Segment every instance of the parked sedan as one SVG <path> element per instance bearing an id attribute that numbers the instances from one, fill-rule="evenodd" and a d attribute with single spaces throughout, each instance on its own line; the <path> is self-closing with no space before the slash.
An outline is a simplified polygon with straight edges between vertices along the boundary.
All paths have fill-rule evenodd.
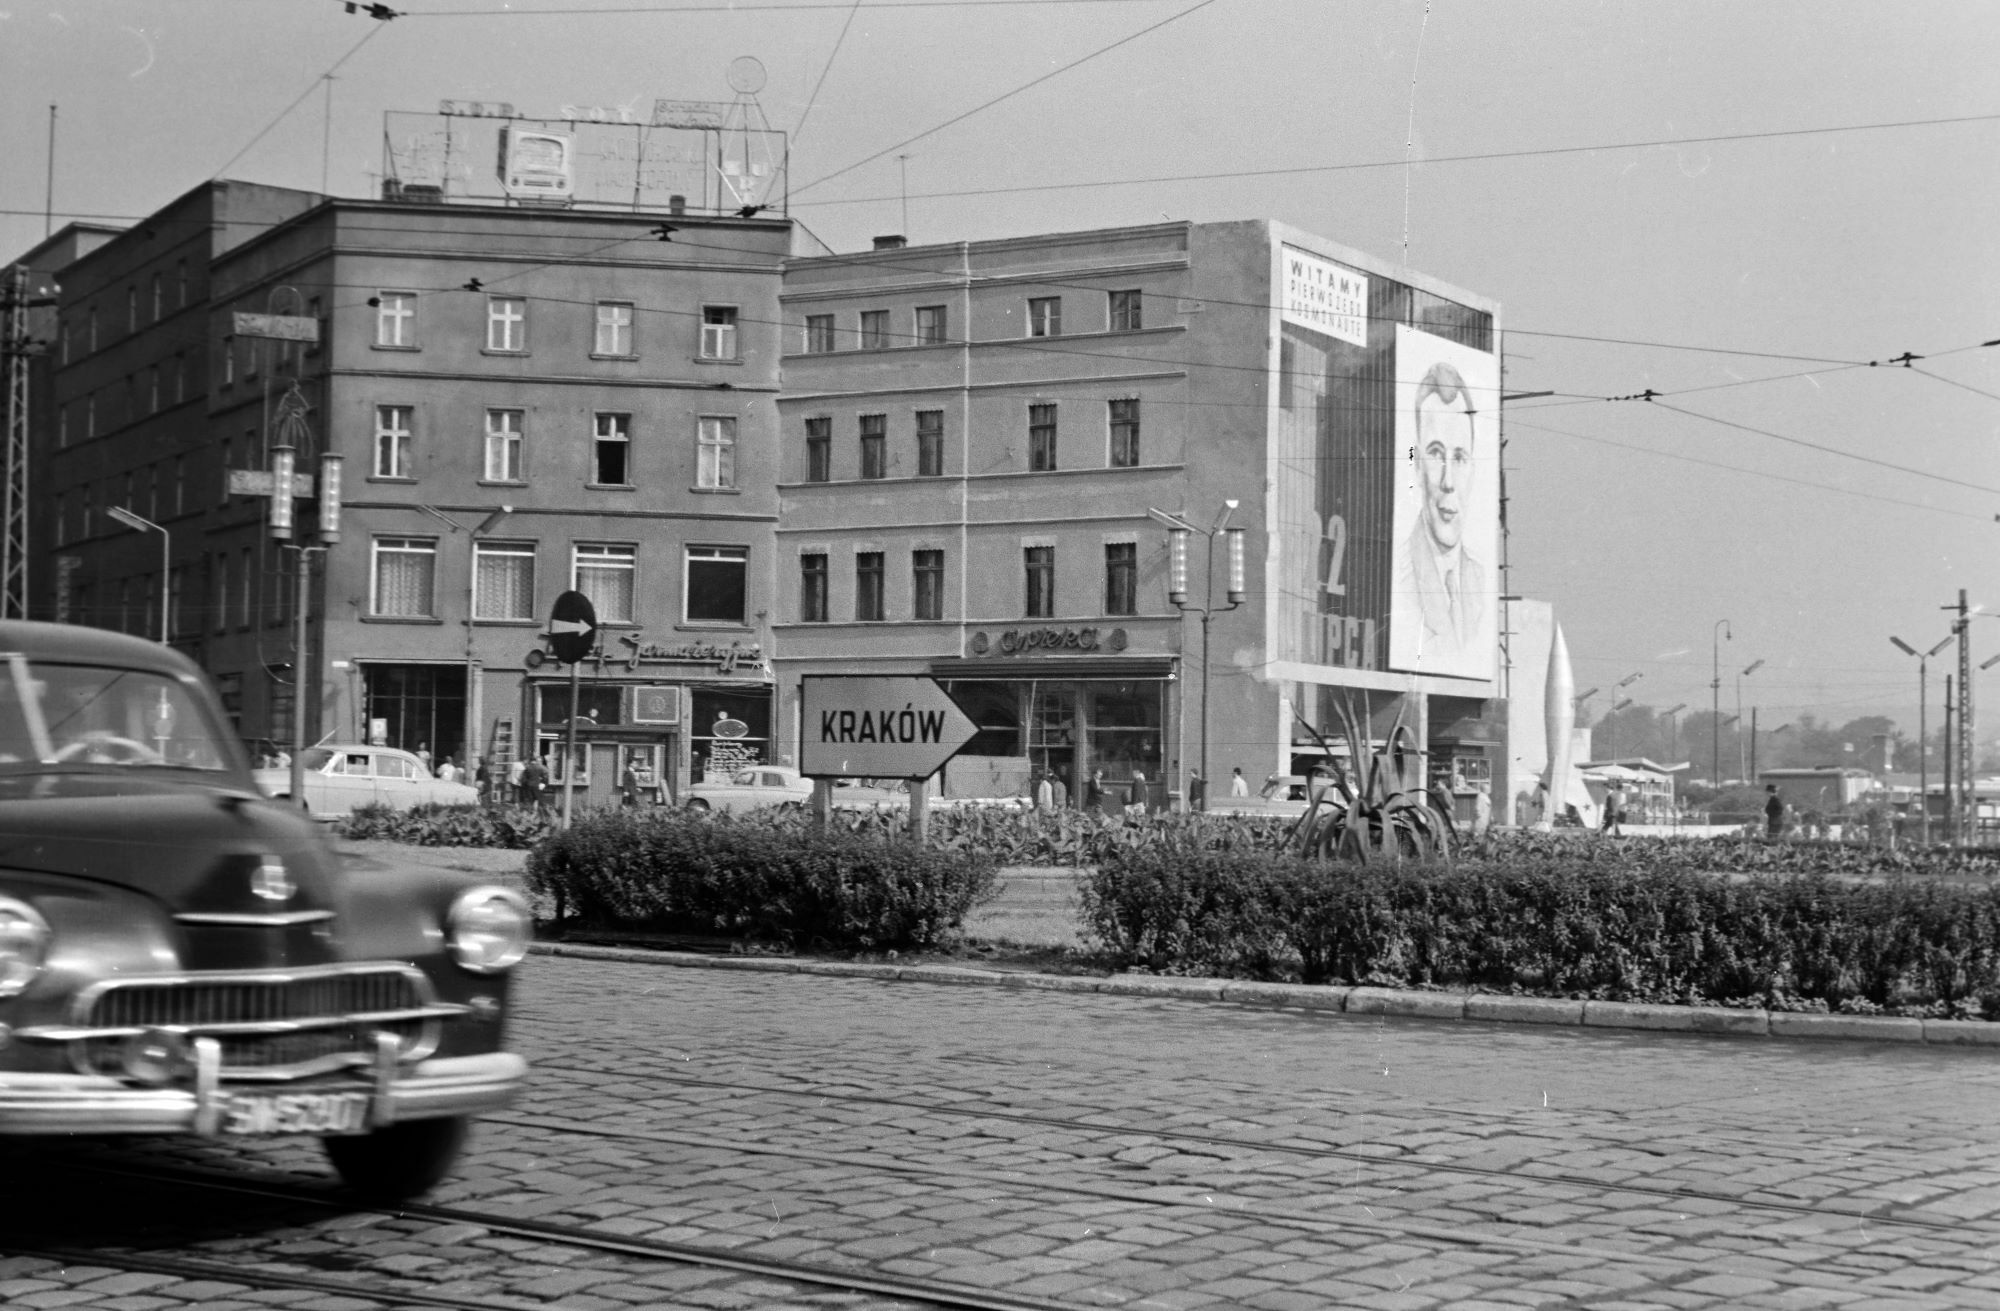
<path id="1" fill-rule="evenodd" d="M 475 787 L 434 778 L 415 755 L 391 748 L 365 745 L 328 745 L 308 749 L 303 755 L 306 808 L 319 818 L 339 818 L 362 806 L 374 804 L 403 810 L 421 804 L 477 804 L 479 797 Z M 267 796 L 287 800 L 291 794 L 291 775 L 289 767 L 255 770 L 255 781 Z"/>
<path id="2" fill-rule="evenodd" d="M 473 1115 L 507 1106 L 525 1080 L 526 1062 L 501 1047 L 513 969 L 528 951 L 530 910 L 515 892 L 465 875 L 397 867 L 347 868 L 309 820 L 260 796 L 212 687 L 188 658 L 152 642 L 80 626 L 0 621 L 0 961 L 0 1134 L 51 1136 L 134 1134 L 229 1138 L 316 1135 L 345 1182 L 368 1195 L 400 1199 L 426 1190 L 450 1171 Z"/>
<path id="3" fill-rule="evenodd" d="M 733 812 L 775 807 L 809 805 L 813 788 L 813 780 L 802 777 L 795 769 L 783 766 L 759 765 L 737 769 L 724 780 L 710 780 L 691 785 L 686 791 L 684 803 L 689 809 Z M 836 809 L 847 810 L 908 808 L 908 792 L 870 786 L 846 779 L 835 781 L 830 804 Z"/>

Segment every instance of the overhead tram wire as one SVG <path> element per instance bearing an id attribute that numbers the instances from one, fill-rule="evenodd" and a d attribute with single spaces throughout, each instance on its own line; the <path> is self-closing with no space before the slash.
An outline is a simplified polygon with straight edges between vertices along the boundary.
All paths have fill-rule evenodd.
<path id="1" fill-rule="evenodd" d="M 575 8 L 552 8 L 454 9 L 398 14 L 403 17 L 438 18 L 472 18 L 549 16 L 558 17 L 655 15 L 672 16 L 711 13 L 728 15 L 755 12 L 792 12 L 814 14 L 844 8 L 850 0 L 831 0 L 827 3 L 742 3 L 729 0 L 705 4 L 640 6 L 587 6 Z M 998 8 L 1032 6 L 1063 6 L 1086 7 L 1120 4 L 1162 4 L 1169 0 L 873 0 L 867 5 L 873 11 L 944 8 Z"/>
<path id="2" fill-rule="evenodd" d="M 1761 436 L 1784 443 L 1889 470 L 1978 492 L 2000 495 L 2000 488 L 1971 482 L 1845 450 L 1666 404 L 1656 400 L 1651 403 L 1660 409 L 1735 430 Z"/>

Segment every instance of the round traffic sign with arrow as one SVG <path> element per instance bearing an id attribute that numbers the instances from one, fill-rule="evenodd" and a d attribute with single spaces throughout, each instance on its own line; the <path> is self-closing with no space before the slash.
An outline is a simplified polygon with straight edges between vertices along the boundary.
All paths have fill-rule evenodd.
<path id="1" fill-rule="evenodd" d="M 565 591 L 557 597 L 552 608 L 549 626 L 551 652 L 558 661 L 576 665 L 586 659 L 597 644 L 597 621 L 593 604 L 588 597 L 578 591 Z"/>

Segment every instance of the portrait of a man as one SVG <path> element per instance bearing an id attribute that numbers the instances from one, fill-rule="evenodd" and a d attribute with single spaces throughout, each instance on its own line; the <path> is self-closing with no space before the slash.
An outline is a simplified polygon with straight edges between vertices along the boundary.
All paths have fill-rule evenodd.
<path id="1" fill-rule="evenodd" d="M 1490 549 L 1496 522 L 1493 447 L 1479 397 L 1493 397 L 1490 387 L 1482 394 L 1467 377 L 1468 370 L 1442 354 L 1478 354 L 1407 329 L 1398 347 L 1409 346 L 1412 359 L 1399 361 L 1399 373 L 1411 382 L 1403 391 L 1405 412 L 1398 415 L 1399 452 L 1410 464 L 1398 487 L 1396 556 L 1392 590 L 1392 665 L 1453 676 L 1491 678 L 1494 665 L 1497 575 Z"/>

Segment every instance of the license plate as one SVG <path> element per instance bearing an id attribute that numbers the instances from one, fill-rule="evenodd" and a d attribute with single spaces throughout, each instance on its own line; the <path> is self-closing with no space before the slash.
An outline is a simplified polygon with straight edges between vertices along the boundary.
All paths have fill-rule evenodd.
<path id="1" fill-rule="evenodd" d="M 362 1092 L 290 1092 L 286 1093 L 238 1093 L 231 1096 L 224 1110 L 222 1132 L 232 1135 L 317 1134 L 355 1134 L 366 1129 L 369 1095 Z"/>

